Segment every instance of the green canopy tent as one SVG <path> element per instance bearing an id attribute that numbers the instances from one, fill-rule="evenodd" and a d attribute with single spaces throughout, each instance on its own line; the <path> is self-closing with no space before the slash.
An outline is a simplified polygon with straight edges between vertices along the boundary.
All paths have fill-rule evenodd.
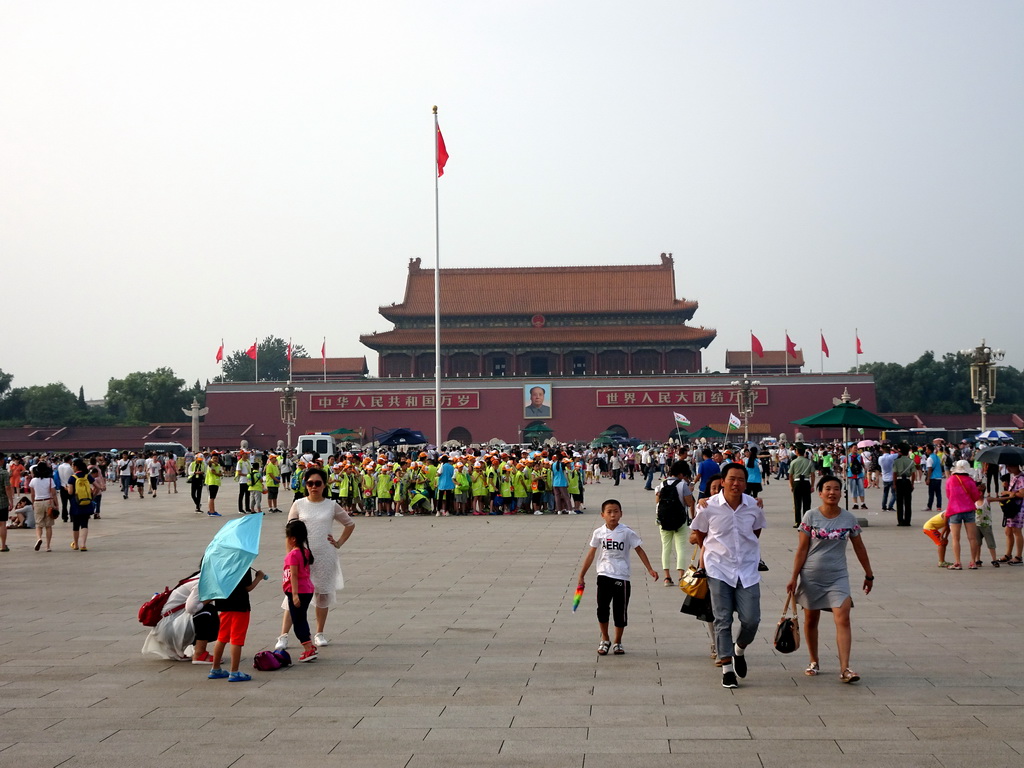
<path id="1" fill-rule="evenodd" d="M 523 429 L 522 436 L 524 442 L 541 442 L 553 436 L 554 431 L 543 422 L 534 422 Z"/>
<path id="2" fill-rule="evenodd" d="M 362 430 L 341 427 L 327 433 L 333 436 L 336 436 L 339 441 L 347 441 L 362 440 L 363 436 Z"/>
<path id="3" fill-rule="evenodd" d="M 718 431 L 709 426 L 705 426 L 688 435 L 691 440 L 709 439 L 707 440 L 722 438 L 726 437 L 726 434 Z"/>
<path id="4" fill-rule="evenodd" d="M 849 441 L 848 432 L 850 428 L 876 429 L 880 430 L 899 429 L 899 425 L 881 417 L 874 413 L 865 409 L 853 400 L 847 389 L 844 389 L 843 395 L 839 398 L 834 399 L 834 406 L 828 410 L 800 419 L 794 420 L 790 423 L 802 426 L 825 428 L 843 428 L 843 443 L 844 449 Z M 848 487 L 844 482 L 844 495 L 847 508 L 849 507 Z"/>

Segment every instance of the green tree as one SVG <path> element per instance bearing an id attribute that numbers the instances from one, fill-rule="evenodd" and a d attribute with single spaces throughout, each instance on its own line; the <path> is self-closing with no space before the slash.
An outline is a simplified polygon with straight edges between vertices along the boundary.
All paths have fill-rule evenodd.
<path id="1" fill-rule="evenodd" d="M 3 398 L 7 394 L 10 389 L 10 385 L 13 380 L 13 375 L 5 372 L 0 369 L 0 398 Z"/>
<path id="2" fill-rule="evenodd" d="M 81 422 L 82 414 L 78 409 L 76 396 L 61 382 L 46 385 L 29 387 L 23 390 L 24 412 L 25 421 L 35 426 L 47 427 L 73 425 Z"/>
<path id="3" fill-rule="evenodd" d="M 191 397 L 183 390 L 184 380 L 177 377 L 170 368 L 162 367 L 150 372 L 132 372 L 123 379 L 109 379 L 106 401 L 108 410 L 122 421 L 140 423 L 182 420 L 181 408 L 191 404 Z"/>
<path id="4" fill-rule="evenodd" d="M 879 412 L 965 413 L 974 411 L 977 407 L 970 399 L 970 357 L 957 353 L 947 353 L 938 361 L 933 351 L 928 351 L 915 361 L 905 366 L 894 363 L 871 363 L 861 366 L 861 371 L 874 375 Z M 991 410 L 999 412 L 1017 412 L 1024 408 L 1024 376 L 1013 367 L 1000 367 L 998 371 L 997 400 Z"/>
<path id="5" fill-rule="evenodd" d="M 259 381 L 284 381 L 288 379 L 289 366 L 287 356 L 287 342 L 279 337 L 269 336 L 257 344 Z M 250 358 L 245 350 L 231 352 L 223 361 L 223 374 L 216 380 L 232 382 L 251 382 L 256 380 L 257 361 Z M 293 358 L 309 358 L 308 352 L 300 345 L 295 345 L 293 349 Z"/>

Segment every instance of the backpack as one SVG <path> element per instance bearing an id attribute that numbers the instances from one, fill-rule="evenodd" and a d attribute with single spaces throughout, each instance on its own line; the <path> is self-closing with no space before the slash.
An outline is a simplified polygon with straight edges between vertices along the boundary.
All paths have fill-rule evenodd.
<path id="1" fill-rule="evenodd" d="M 657 511 L 657 520 L 660 527 L 667 531 L 677 531 L 690 521 L 682 501 L 680 500 L 677 488 L 678 484 L 683 481 L 677 479 L 675 482 L 666 481 L 659 496 Z"/>
<path id="2" fill-rule="evenodd" d="M 91 481 L 87 473 L 83 476 L 75 476 L 74 490 L 76 498 L 80 507 L 87 507 L 91 505 L 93 500 L 93 494 Z"/>
<path id="3" fill-rule="evenodd" d="M 273 651 L 261 651 L 256 654 L 253 660 L 253 668 L 259 671 L 273 671 L 285 667 L 290 666 L 292 662 L 290 656 L 286 650 L 277 650 Z"/>
<path id="4" fill-rule="evenodd" d="M 849 468 L 852 476 L 859 476 L 863 470 L 863 464 L 859 457 L 859 456 L 854 455 L 849 457 Z"/>
<path id="5" fill-rule="evenodd" d="M 172 615 L 183 609 L 185 604 L 176 607 L 165 613 L 164 608 L 172 590 L 197 576 L 189 576 L 178 582 L 174 588 L 166 587 L 163 592 L 155 593 L 151 599 L 142 604 L 138 612 L 138 620 L 144 627 L 155 627 L 162 618 Z"/>

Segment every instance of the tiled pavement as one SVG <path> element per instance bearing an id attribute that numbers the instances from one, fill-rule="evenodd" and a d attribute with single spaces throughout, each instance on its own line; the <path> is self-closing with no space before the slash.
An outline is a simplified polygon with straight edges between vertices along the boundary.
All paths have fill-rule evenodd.
<path id="1" fill-rule="evenodd" d="M 770 647 L 796 540 L 785 485 L 773 482 L 764 494 L 771 528 L 764 534 L 763 630 L 749 652 L 750 673 L 737 691 L 721 689 L 704 626 L 678 612 L 682 593 L 645 581 L 637 561 L 625 656 L 597 658 L 592 584 L 577 615 L 570 610 L 578 563 L 594 526 L 598 501 L 613 494 L 624 501 L 626 522 L 647 539 L 649 553 L 659 556 L 651 494 L 628 482 L 588 486 L 588 514 L 568 517 L 358 519 L 356 532 L 343 552 L 347 586 L 328 622 L 329 645 L 316 663 L 255 675 L 249 684 L 206 680 L 204 667 L 146 659 L 138 653 L 146 631 L 134 618 L 142 600 L 191 571 L 220 520 L 194 516 L 185 493 L 131 502 L 109 493 L 85 554 L 69 550 L 69 527 L 58 522 L 54 553 L 34 552 L 32 532 L 11 532 L 11 552 L 0 554 L 0 766 L 175 766 L 194 763 L 204 768 L 300 765 L 388 768 L 519 766 L 590 768 L 722 765 L 791 768 L 798 766 L 1023 766 L 1021 640 L 1024 567 L 940 572 L 933 545 L 915 528 L 897 528 L 872 489 L 866 541 L 877 577 L 874 594 L 855 600 L 853 665 L 864 678 L 856 685 L 839 684 L 830 618 L 823 617 L 822 676 L 805 678 L 806 654 L 778 655 Z M 274 579 L 253 592 L 254 611 L 245 658 L 270 645 L 278 633 L 280 596 Z M 281 563 L 282 514 L 266 518 L 260 567 L 275 575 Z M 226 514 L 234 487 L 226 486 L 221 505 Z"/>

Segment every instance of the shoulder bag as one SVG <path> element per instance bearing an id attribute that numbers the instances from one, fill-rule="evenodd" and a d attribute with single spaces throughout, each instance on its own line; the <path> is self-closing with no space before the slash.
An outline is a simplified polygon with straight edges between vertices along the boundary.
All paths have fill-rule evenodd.
<path id="1" fill-rule="evenodd" d="M 774 637 L 774 646 L 777 651 L 786 654 L 796 651 L 800 646 L 800 632 L 794 594 L 788 594 L 781 617 L 777 625 Z M 792 617 L 787 615 L 792 605 Z"/>

